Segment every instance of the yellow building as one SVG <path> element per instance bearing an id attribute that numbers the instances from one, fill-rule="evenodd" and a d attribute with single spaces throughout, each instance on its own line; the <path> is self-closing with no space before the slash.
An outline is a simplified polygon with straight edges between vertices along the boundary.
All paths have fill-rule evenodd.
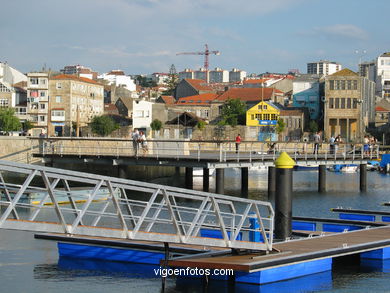
<path id="1" fill-rule="evenodd" d="M 276 125 L 280 115 L 280 111 L 277 106 L 270 102 L 266 101 L 262 101 L 254 106 L 247 110 L 246 115 L 246 126 L 274 126 Z"/>

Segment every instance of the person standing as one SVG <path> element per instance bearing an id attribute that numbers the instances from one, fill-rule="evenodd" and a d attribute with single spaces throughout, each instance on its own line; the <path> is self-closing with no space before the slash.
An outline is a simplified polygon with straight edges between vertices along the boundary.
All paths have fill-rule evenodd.
<path id="1" fill-rule="evenodd" d="M 330 153 L 333 154 L 334 154 L 335 150 L 335 137 L 332 135 L 329 141 L 330 147 Z"/>
<path id="2" fill-rule="evenodd" d="M 146 137 L 144 132 L 142 130 L 140 133 L 140 144 L 143 152 L 143 156 L 145 156 L 146 155 L 148 151 L 148 147 Z"/>
<path id="3" fill-rule="evenodd" d="M 140 136 L 138 129 L 134 129 L 134 131 L 132 135 L 133 147 L 134 155 L 137 156 L 138 156 L 138 151 L 139 145 L 138 147 Z"/>
<path id="4" fill-rule="evenodd" d="M 319 132 L 318 130 L 314 136 L 314 147 L 313 154 L 318 154 L 319 145 L 321 140 L 320 130 Z"/>
<path id="5" fill-rule="evenodd" d="M 238 134 L 235 139 L 236 151 L 237 154 L 239 150 L 239 146 L 241 142 L 241 138 L 240 134 Z"/>

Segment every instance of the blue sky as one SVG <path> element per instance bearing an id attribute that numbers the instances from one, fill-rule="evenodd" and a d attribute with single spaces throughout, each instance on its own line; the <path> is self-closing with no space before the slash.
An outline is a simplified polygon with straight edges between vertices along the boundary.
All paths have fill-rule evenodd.
<path id="1" fill-rule="evenodd" d="M 44 65 L 57 71 L 65 65 L 80 64 L 103 73 L 113 69 L 121 69 L 129 74 L 167 72 L 173 63 L 179 72 L 185 68 L 198 68 L 203 65 L 203 56 L 175 55 L 179 52 L 202 51 L 206 42 L 210 49 L 222 51 L 220 56 L 210 56 L 210 68 L 221 67 L 225 69 L 238 68 L 250 73 L 273 72 L 284 72 L 296 68 L 305 73 L 306 63 L 322 59 L 340 62 L 344 66 L 356 71 L 359 59 L 372 60 L 383 52 L 390 51 L 390 40 L 388 36 L 390 4 L 388 0 L 249 0 L 243 1 L 229 0 L 18 0 L 3 1 L 0 22 L 0 61 L 6 61 L 15 68 L 24 72 L 41 69 Z"/>

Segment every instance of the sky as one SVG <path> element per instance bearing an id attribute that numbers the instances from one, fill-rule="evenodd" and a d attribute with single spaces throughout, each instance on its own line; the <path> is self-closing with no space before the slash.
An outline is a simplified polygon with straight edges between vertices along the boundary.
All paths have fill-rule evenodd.
<path id="1" fill-rule="evenodd" d="M 220 56 L 210 55 L 210 69 L 217 67 L 229 70 L 236 68 L 252 73 L 273 72 L 286 72 L 293 68 L 305 74 L 307 62 L 326 60 L 339 62 L 344 67 L 356 70 L 359 60 L 368 61 L 390 50 L 390 40 L 388 36 L 390 0 L 244 0 L 61 0 L 13 0 L 2 1 L 0 23 L 0 60 L 23 72 L 40 70 L 44 67 L 57 71 L 67 65 L 81 64 L 101 73 L 120 68 L 127 74 L 147 74 L 155 72 L 167 72 L 173 63 L 179 72 L 186 68 L 197 69 L 203 66 L 204 55 L 175 55 L 180 52 L 201 52 L 207 43 L 210 50 L 217 50 L 221 52 Z"/>

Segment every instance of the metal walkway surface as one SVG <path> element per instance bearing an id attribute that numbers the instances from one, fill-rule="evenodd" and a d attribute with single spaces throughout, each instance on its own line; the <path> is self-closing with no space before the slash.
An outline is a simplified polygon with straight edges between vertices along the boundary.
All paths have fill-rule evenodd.
<path id="1" fill-rule="evenodd" d="M 268 251 L 272 250 L 274 217 L 274 212 L 271 203 L 154 184 L 47 167 L 17 163 L 6 161 L 0 161 L 0 189 L 1 193 L 0 210 L 0 228 L 55 233 L 62 233 L 66 235 L 79 235 L 174 243 L 242 249 L 264 250 Z M 264 242 L 251 242 L 249 235 L 255 232 L 261 232 Z M 204 229 L 220 235 L 219 239 L 201 236 Z M 249 225 L 256 221 L 257 225 Z"/>

